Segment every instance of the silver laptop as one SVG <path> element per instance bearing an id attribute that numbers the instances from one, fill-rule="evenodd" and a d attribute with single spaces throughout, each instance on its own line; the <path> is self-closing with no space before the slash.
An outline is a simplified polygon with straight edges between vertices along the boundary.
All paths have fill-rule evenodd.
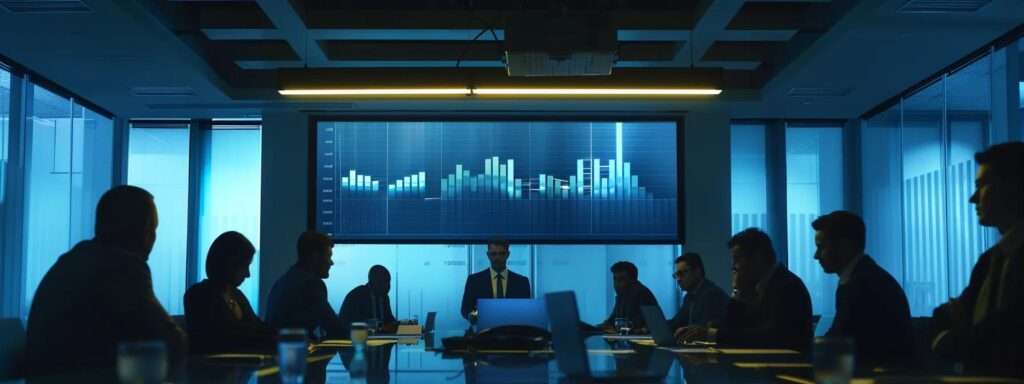
<path id="1" fill-rule="evenodd" d="M 672 354 L 667 351 L 658 350 L 651 356 L 649 366 L 641 372 L 633 371 L 591 372 L 582 332 L 580 331 L 578 310 L 574 292 L 565 291 L 550 293 L 545 296 L 546 306 L 552 332 L 552 342 L 558 367 L 561 372 L 571 381 L 593 382 L 654 381 L 662 380 L 666 375 L 673 360 Z"/>
<path id="2" fill-rule="evenodd" d="M 669 329 L 668 323 L 659 307 L 655 306 L 641 306 L 642 314 L 649 332 L 656 345 L 664 347 L 676 346 L 677 344 L 671 329 Z"/>

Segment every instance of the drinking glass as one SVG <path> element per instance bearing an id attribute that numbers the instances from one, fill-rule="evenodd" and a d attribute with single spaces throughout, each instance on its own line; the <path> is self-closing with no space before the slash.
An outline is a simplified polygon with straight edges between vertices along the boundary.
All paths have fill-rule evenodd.
<path id="1" fill-rule="evenodd" d="M 306 329 L 296 328 L 289 328 L 279 331 L 278 354 L 279 372 L 282 383 L 295 384 L 303 383 L 306 369 L 307 345 Z"/>
<path id="2" fill-rule="evenodd" d="M 854 369 L 854 344 L 849 338 L 819 337 L 814 339 L 813 363 L 815 382 L 827 384 L 848 384 L 852 378 Z"/>
<path id="3" fill-rule="evenodd" d="M 122 383 L 161 383 L 167 375 L 168 365 L 166 347 L 163 341 L 134 341 L 119 343 L 117 354 L 117 374 Z"/>

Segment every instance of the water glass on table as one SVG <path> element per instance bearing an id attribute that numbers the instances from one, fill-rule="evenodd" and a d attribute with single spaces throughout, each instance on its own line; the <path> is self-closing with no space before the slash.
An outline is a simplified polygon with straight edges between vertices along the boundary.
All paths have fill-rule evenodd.
<path id="1" fill-rule="evenodd" d="M 306 358 L 308 353 L 306 331 L 300 328 L 290 328 L 288 329 L 283 329 L 279 332 L 278 353 L 279 372 L 282 383 L 303 383 L 306 369 Z"/>
<path id="2" fill-rule="evenodd" d="M 144 384 L 153 383 L 162 383 L 167 374 L 168 366 L 166 347 L 163 341 L 135 341 L 119 343 L 117 353 L 117 373 L 121 383 L 140 383 Z"/>
<path id="3" fill-rule="evenodd" d="M 363 322 L 352 322 L 350 328 L 350 338 L 352 342 L 354 348 L 362 348 L 366 345 L 369 334 L 368 327 L 367 323 Z"/>
<path id="4" fill-rule="evenodd" d="M 629 335 L 631 331 L 631 322 L 628 318 L 622 317 L 616 317 L 613 324 L 615 329 L 619 335 Z"/>
<path id="5" fill-rule="evenodd" d="M 845 384 L 851 381 L 855 366 L 853 341 L 847 338 L 827 337 L 818 337 L 814 339 L 813 362 L 815 383 L 836 384 Z"/>

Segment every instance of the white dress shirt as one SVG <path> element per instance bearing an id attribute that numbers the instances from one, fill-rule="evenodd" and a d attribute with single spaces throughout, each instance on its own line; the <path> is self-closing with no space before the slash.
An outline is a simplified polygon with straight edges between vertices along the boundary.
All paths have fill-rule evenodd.
<path id="1" fill-rule="evenodd" d="M 509 296 L 508 295 L 508 272 L 507 268 L 500 273 L 496 272 L 493 268 L 489 268 L 490 273 L 490 277 L 492 292 L 492 298 L 498 298 L 497 293 L 497 288 L 496 283 L 497 281 L 496 276 L 500 274 L 502 277 L 502 291 L 505 297 Z"/>

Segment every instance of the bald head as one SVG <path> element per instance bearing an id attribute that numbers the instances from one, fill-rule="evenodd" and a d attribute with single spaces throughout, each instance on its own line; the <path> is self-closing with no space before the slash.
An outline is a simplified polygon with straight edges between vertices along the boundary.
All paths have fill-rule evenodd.
<path id="1" fill-rule="evenodd" d="M 113 188 L 104 193 L 97 205 L 95 227 L 95 241 L 119 247 L 148 257 L 156 238 L 156 229 L 158 225 L 158 217 L 156 207 L 152 195 L 144 189 L 128 185 L 121 185 Z"/>
<path id="2" fill-rule="evenodd" d="M 375 265 L 370 268 L 368 275 L 368 282 L 375 295 L 384 296 L 388 294 L 390 290 L 390 286 L 391 276 L 389 271 L 383 266 L 379 265 Z"/>

